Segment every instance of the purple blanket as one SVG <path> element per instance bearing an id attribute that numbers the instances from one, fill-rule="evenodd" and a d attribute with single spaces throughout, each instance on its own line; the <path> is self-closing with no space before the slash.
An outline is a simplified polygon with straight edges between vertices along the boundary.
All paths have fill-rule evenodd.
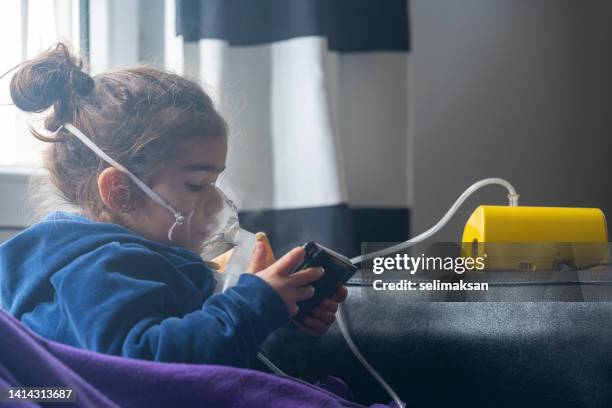
<path id="1" fill-rule="evenodd" d="M 256 371 L 221 366 L 162 363 L 123 358 L 86 351 L 46 340 L 23 327 L 16 319 L 0 311 L 0 391 L 15 386 L 65 387 L 73 389 L 78 403 L 53 404 L 53 406 L 84 407 L 166 407 L 174 406 L 199 407 L 361 407 L 361 405 L 349 401 L 352 393 L 340 379 L 330 377 L 326 383 L 318 386 L 297 380 L 280 377 Z M 18 407 L 38 406 L 33 403 L 17 403 Z M 395 406 L 376 404 L 372 407 Z"/>

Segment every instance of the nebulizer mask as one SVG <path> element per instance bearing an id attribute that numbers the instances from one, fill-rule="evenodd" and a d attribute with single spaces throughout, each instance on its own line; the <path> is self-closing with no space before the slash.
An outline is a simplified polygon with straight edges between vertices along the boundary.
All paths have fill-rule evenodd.
<path id="1" fill-rule="evenodd" d="M 191 235 L 188 239 L 191 246 L 197 246 L 197 251 L 209 264 L 214 270 L 223 272 L 216 275 L 217 285 L 216 290 L 222 291 L 236 284 L 240 275 L 245 272 L 250 261 L 252 253 L 257 241 L 256 235 L 240 227 L 237 207 L 226 195 L 221 188 L 211 185 L 206 188 L 204 193 L 200 195 L 198 201 L 187 218 L 187 230 Z"/>
<path id="2" fill-rule="evenodd" d="M 246 270 L 255 242 L 255 235 L 240 228 L 237 209 L 235 205 L 217 185 L 213 183 L 204 185 L 199 193 L 196 202 L 188 213 L 183 213 L 175 208 L 126 168 L 102 151 L 95 143 L 72 124 L 67 123 L 62 126 L 82 142 L 104 161 L 123 172 L 150 198 L 173 215 L 174 221 L 169 227 L 167 236 L 170 243 L 188 248 L 200 254 L 205 260 L 209 260 L 233 248 L 231 257 L 227 265 L 225 274 L 217 276 L 217 280 L 224 281 L 216 288 L 224 290 L 236 282 L 239 274 Z"/>

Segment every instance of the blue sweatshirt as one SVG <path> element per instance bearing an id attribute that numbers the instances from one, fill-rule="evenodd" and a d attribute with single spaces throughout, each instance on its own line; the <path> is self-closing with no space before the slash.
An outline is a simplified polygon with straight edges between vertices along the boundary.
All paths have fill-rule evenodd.
<path id="1" fill-rule="evenodd" d="M 235 287 L 213 295 L 215 284 L 213 273 L 196 253 L 183 248 L 165 245 L 148 240 L 131 230 L 116 224 L 95 222 L 72 213 L 58 211 L 50 214 L 41 222 L 30 227 L 0 246 L 0 305 L 29 328 L 46 338 L 88 350 L 148 360 L 227 365 L 239 367 L 250 367 L 258 348 L 274 330 L 287 326 L 290 316 L 282 299 L 269 284 L 254 274 L 243 274 Z M 269 337 L 268 349 L 283 350 L 282 342 L 301 337 L 290 329 L 283 335 Z"/>

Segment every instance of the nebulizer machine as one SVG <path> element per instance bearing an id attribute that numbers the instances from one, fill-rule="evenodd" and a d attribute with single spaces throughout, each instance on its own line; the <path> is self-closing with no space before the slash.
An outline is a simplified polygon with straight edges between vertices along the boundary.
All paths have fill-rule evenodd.
<path id="1" fill-rule="evenodd" d="M 331 295 L 337 286 L 350 278 L 360 263 L 404 250 L 431 237 L 444 227 L 466 200 L 480 188 L 491 185 L 499 185 L 507 190 L 508 206 L 479 206 L 472 214 L 465 225 L 462 240 L 466 248 L 482 253 L 485 244 L 495 244 L 486 248 L 491 254 L 486 265 L 488 270 L 520 270 L 525 265 L 530 265 L 531 270 L 535 270 L 533 259 L 539 260 L 539 269 L 551 269 L 553 260 L 561 254 L 556 243 L 566 243 L 563 248 L 571 247 L 570 254 L 565 254 L 564 261 L 577 268 L 583 266 L 579 260 L 584 259 L 603 261 L 607 255 L 608 234 L 605 217 L 601 210 L 594 208 L 522 207 L 518 205 L 519 195 L 509 182 L 500 178 L 487 178 L 474 183 L 463 192 L 439 221 L 429 229 L 411 239 L 388 248 L 349 259 L 314 242 L 304 244 L 306 255 L 304 262 L 294 269 L 298 270 L 312 266 L 324 266 L 325 275 L 314 284 L 318 297 L 307 304 L 300 304 L 300 310 L 306 313 L 322 298 Z M 220 263 L 225 265 L 228 282 L 235 282 L 239 274 L 244 272 L 253 248 L 258 237 L 239 228 L 236 217 L 234 232 L 217 236 L 216 240 L 208 241 L 205 245 L 222 246 L 233 240 L 235 248 L 221 256 Z M 351 338 L 344 316 L 346 305 L 340 304 L 336 315 L 341 334 L 354 355 L 390 396 L 399 408 L 405 405 L 397 394 L 363 356 Z M 286 375 L 260 352 L 258 357 L 274 372 L 280 375 Z M 498 243 L 529 243 L 524 246 L 499 246 L 496 254 L 494 247 Z M 473 256 L 473 253 L 462 250 L 462 256 Z M 532 248 L 527 254 L 521 248 Z"/>
<path id="2" fill-rule="evenodd" d="M 462 241 L 470 245 L 472 251 L 480 252 L 482 243 L 511 242 L 537 242 L 600 243 L 595 247 L 586 244 L 588 259 L 602 259 L 606 256 L 608 237 L 605 218 L 600 209 L 575 208 L 518 207 L 519 195 L 509 182 L 500 178 L 488 178 L 475 183 L 463 192 L 439 221 L 429 229 L 411 239 L 388 248 L 349 259 L 315 242 L 304 243 L 305 259 L 294 271 L 310 267 L 322 267 L 325 271 L 323 276 L 312 284 L 315 288 L 315 295 L 311 299 L 298 303 L 300 310 L 296 320 L 309 313 L 319 301 L 332 295 L 338 286 L 346 282 L 357 270 L 357 265 L 365 261 L 404 250 L 433 236 L 451 219 L 465 200 L 480 188 L 490 185 L 499 185 L 507 189 L 509 206 L 479 206 L 466 223 Z M 263 241 L 269 257 L 274 261 L 271 249 L 265 235 L 252 233 L 240 228 L 237 208 L 221 189 L 212 183 L 204 187 L 193 207 L 185 214 L 177 210 L 127 169 L 107 155 L 74 125 L 67 123 L 62 126 L 79 139 L 106 162 L 125 173 L 142 191 L 175 217 L 168 231 L 168 240 L 172 243 L 180 237 L 182 243 L 202 255 L 203 259 L 216 269 L 223 272 L 217 274 L 218 285 L 216 290 L 223 291 L 236 284 L 240 274 L 245 273 L 257 240 Z M 336 316 L 342 336 L 355 356 L 391 397 L 398 407 L 404 407 L 404 403 L 382 377 L 368 362 L 358 349 L 352 339 L 345 321 L 344 312 L 346 305 L 340 304 Z M 488 267 L 492 269 L 500 268 L 515 269 L 531 256 L 541 260 L 551 258 L 550 245 L 537 248 L 541 254 L 509 253 L 505 248 L 504 257 L 491 257 Z M 257 357 L 277 375 L 287 375 L 260 351 Z M 580 250 L 573 250 L 574 264 L 580 266 L 575 260 L 579 258 Z M 501 264 L 494 259 L 505 259 Z"/>

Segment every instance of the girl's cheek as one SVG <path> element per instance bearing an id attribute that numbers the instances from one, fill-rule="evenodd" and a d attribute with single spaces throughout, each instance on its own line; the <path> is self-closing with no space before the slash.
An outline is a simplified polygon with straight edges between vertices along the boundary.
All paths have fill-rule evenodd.
<path id="1" fill-rule="evenodd" d="M 169 182 L 163 182 L 155 186 L 154 189 L 160 196 L 174 208 L 185 215 L 191 209 L 191 196 L 190 198 L 182 182 L 177 181 L 173 182 L 167 181 Z M 164 209 L 167 213 L 171 215 L 167 209 Z M 159 204 L 158 207 L 162 208 Z"/>

